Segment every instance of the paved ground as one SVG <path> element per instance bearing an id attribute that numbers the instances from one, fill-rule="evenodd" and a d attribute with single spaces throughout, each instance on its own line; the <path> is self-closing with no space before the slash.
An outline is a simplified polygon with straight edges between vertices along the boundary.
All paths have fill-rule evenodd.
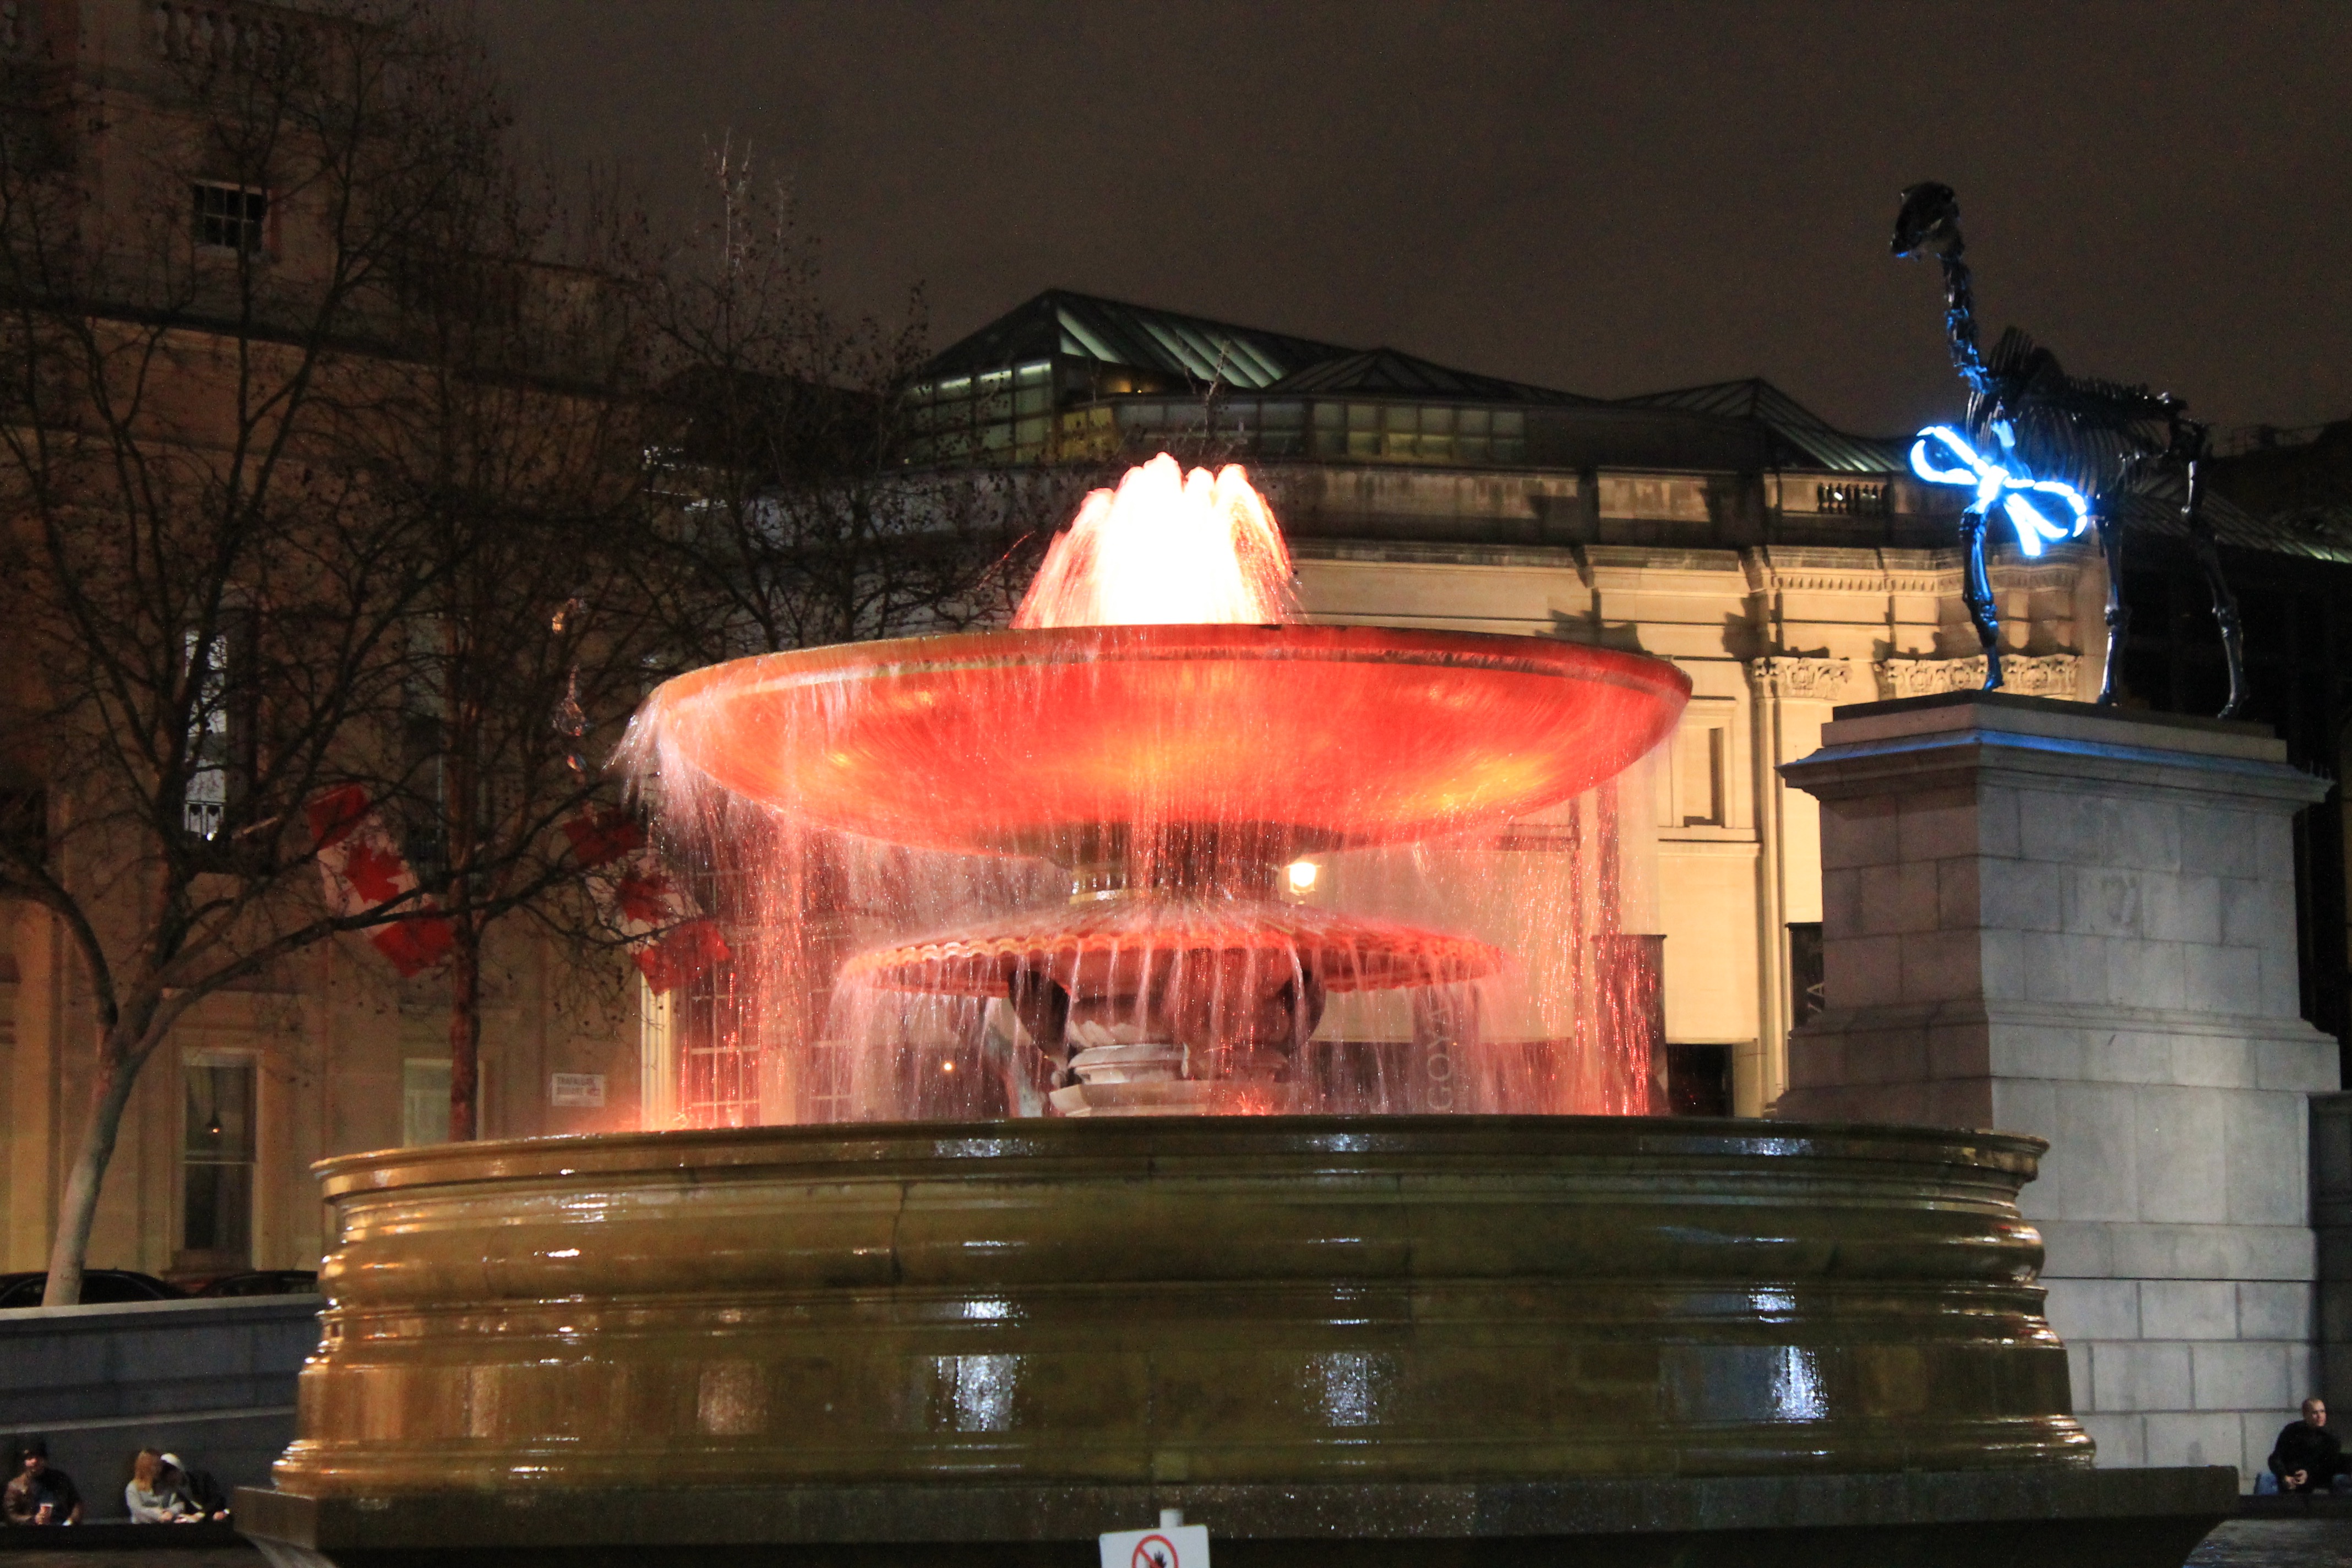
<path id="1" fill-rule="evenodd" d="M 43 1551 L 10 1547 L 0 1551 L 0 1563 L 8 1568 L 267 1568 L 260 1552 L 247 1546 L 195 1549 Z"/>
<path id="2" fill-rule="evenodd" d="M 2352 1568 L 2352 1520 L 2239 1520 L 2221 1526 L 2189 1560 L 2189 1568 Z M 250 1548 L 52 1552 L 10 1548 L 0 1552 L 0 1568 L 263 1568 L 263 1558 Z"/>
<path id="3" fill-rule="evenodd" d="M 2201 1545 L 2190 1560 L 2191 1568 L 2352 1568 L 2352 1519 L 2313 1520 L 2236 1520 L 2224 1524 Z"/>

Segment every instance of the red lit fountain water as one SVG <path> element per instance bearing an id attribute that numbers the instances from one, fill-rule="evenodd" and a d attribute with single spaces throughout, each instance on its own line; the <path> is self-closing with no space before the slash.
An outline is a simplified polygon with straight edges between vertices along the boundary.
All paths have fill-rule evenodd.
<path id="1" fill-rule="evenodd" d="M 732 1012 L 707 1022 L 752 1073 L 727 1106 L 706 1093 L 698 1120 L 779 1121 L 1036 1112 L 1075 1115 L 1408 1110 L 1643 1111 L 1648 1109 L 1644 1033 L 1557 1027 L 1533 1042 L 1477 1039 L 1478 983 L 1549 959 L 1383 913 L 1381 847 L 1478 843 L 1608 782 L 1669 731 L 1689 683 L 1664 661 L 1552 639 L 1299 624 L 1282 535 L 1240 468 L 1186 473 L 1164 455 L 1088 498 L 1050 553 L 1009 631 L 815 648 L 735 661 L 671 680 L 648 700 L 632 736 L 637 767 L 655 771 L 672 823 L 742 870 L 736 916 L 753 929 Z M 1566 990 L 1607 989 L 1590 943 L 1613 931 L 1613 801 L 1603 801 L 1565 837 L 1606 862 L 1570 891 L 1568 925 L 1531 942 L 1570 952 Z M 1399 993 L 1412 1022 L 1389 1041 L 1318 1040 L 1328 1007 Z"/>

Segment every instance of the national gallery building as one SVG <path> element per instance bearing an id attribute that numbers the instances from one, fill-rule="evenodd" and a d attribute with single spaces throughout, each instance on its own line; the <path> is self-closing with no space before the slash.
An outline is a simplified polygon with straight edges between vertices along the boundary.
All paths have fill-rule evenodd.
<path id="1" fill-rule="evenodd" d="M 1666 657 L 1691 677 L 1695 693 L 1670 748 L 1648 771 L 1656 894 L 1643 915 L 1663 937 L 1664 1025 L 1676 1108 L 1696 1113 L 1761 1115 L 1786 1087 L 1786 1033 L 1822 1005 L 1817 806 L 1776 771 L 1813 751 L 1835 706 L 1979 687 L 1984 666 L 1961 596 L 1954 521 L 1965 492 L 1911 476 L 1907 440 L 1839 432 L 1764 380 L 1732 381 L 1608 402 L 1444 367 L 1389 348 L 1356 349 L 1062 291 L 1044 293 L 939 353 L 911 392 L 916 463 L 1116 467 L 1158 451 L 1245 463 L 1289 539 L 1306 608 L 1315 620 L 1566 637 Z M 2252 719 L 2280 730 L 2302 765 L 2339 774 L 2352 681 L 2352 526 L 2330 512 L 2268 522 L 2219 498 L 2207 506 L 2246 616 Z M 2126 702 L 2173 712 L 2213 713 L 2227 688 L 2208 594 L 2178 522 L 2157 512 L 2127 531 Z M 2087 539 L 2027 561 L 2005 548 L 1992 564 L 2009 692 L 2087 702 L 2100 690 L 2105 653 L 2104 561 Z M 2347 1039 L 2344 803 L 2340 792 L 2305 816 L 2298 840 L 2304 1010 L 2322 1029 Z"/>

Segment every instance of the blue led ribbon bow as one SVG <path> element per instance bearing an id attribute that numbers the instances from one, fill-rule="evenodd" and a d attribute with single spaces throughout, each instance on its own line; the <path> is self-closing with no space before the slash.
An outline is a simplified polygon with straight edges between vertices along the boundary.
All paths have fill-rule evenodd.
<path id="1" fill-rule="evenodd" d="M 2003 449 L 1998 461 L 1980 456 L 1959 432 L 1948 426 L 1929 426 L 1919 433 L 1910 452 L 1911 466 L 1919 478 L 1929 482 L 1973 487 L 1977 497 L 1969 510 L 1987 516 L 1998 503 L 2014 527 L 2021 550 L 2028 557 L 2039 557 L 2044 545 L 2081 535 L 2091 522 L 2089 503 L 2080 491 L 2063 481 L 2034 479 L 2015 457 L 2013 427 L 2005 420 L 1993 422 L 1992 428 Z M 2032 496 L 2052 496 L 2063 502 L 2072 514 L 2069 523 L 2053 522 L 2033 501 Z M 1938 446 L 1963 467 L 1937 467 L 1933 448 Z"/>

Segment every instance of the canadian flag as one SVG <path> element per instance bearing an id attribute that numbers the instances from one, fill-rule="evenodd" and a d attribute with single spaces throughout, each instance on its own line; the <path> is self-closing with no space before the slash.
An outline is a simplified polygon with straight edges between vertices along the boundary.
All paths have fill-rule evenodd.
<path id="1" fill-rule="evenodd" d="M 655 994 L 663 994 L 691 981 L 731 954 L 715 922 L 702 914 L 688 891 L 674 879 L 635 820 L 624 811 L 589 806 L 563 825 L 576 858 L 589 872 L 588 888 L 603 921 L 625 937 L 625 944 Z"/>
<path id="2" fill-rule="evenodd" d="M 362 914 L 415 891 L 419 881 L 373 805 L 365 787 L 352 783 L 327 792 L 310 803 L 308 813 L 330 912 L 339 917 Z M 374 928 L 368 940 L 405 978 L 436 965 L 447 956 L 454 940 L 448 920 L 432 912 L 438 905 L 427 895 L 403 907 L 424 912 Z"/>

